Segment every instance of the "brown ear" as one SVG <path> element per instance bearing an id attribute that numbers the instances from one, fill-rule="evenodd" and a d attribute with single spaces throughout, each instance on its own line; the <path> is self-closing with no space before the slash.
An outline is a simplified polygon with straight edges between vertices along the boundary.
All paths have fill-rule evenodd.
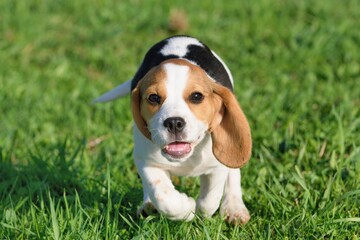
<path id="1" fill-rule="evenodd" d="M 141 80 L 133 91 L 132 89 L 131 100 L 131 104 L 133 117 L 136 125 L 143 135 L 149 139 L 151 139 L 151 135 L 149 131 L 148 130 L 146 122 L 143 118 L 141 114 L 141 96 L 140 92 Z"/>
<path id="2" fill-rule="evenodd" d="M 221 98 L 216 100 L 217 104 L 220 105 L 218 112 L 210 126 L 210 129 L 213 142 L 213 152 L 216 158 L 223 164 L 231 168 L 239 168 L 245 165 L 249 160 L 251 156 L 252 142 L 250 128 L 247 120 L 233 93 L 228 89 L 217 83 L 213 83 L 213 92 Z"/>

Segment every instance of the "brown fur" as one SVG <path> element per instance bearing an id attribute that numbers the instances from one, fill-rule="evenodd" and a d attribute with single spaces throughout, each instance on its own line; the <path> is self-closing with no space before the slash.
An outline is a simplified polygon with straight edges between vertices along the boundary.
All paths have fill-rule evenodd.
<path id="1" fill-rule="evenodd" d="M 234 168 L 239 168 L 245 165 L 249 160 L 251 156 L 252 142 L 250 128 L 246 118 L 233 93 L 229 90 L 219 84 L 213 83 L 213 91 L 222 98 L 222 107 L 219 112 L 222 117 L 220 123 L 212 123 L 210 129 L 213 142 L 213 153 L 220 162 L 229 167 Z M 219 116 L 213 120 L 218 122 L 220 118 Z"/>
<path id="2" fill-rule="evenodd" d="M 138 84 L 132 92 L 132 110 L 135 122 L 139 129 L 147 138 L 151 140 L 151 135 L 147 127 L 148 126 L 148 122 L 155 113 L 160 109 L 162 102 L 166 99 L 165 78 L 166 77 L 164 72 L 161 68 L 161 65 L 150 70 Z M 160 96 L 162 100 L 159 105 L 153 105 L 148 102 L 147 99 L 150 94 L 156 94 Z"/>
<path id="3" fill-rule="evenodd" d="M 190 109 L 198 119 L 204 122 L 208 125 L 213 119 L 217 111 L 216 104 L 214 101 L 214 94 L 211 85 L 211 81 L 204 71 L 199 67 L 191 64 L 187 62 L 184 63 L 190 68 L 188 82 L 183 94 L 183 97 L 188 105 Z M 199 92 L 204 95 L 204 99 L 201 103 L 197 104 L 192 103 L 189 99 L 190 95 L 195 92 Z"/>
<path id="4" fill-rule="evenodd" d="M 147 124 L 142 116 L 140 112 L 141 99 L 140 88 L 138 87 L 136 87 L 132 92 L 131 98 L 132 100 L 131 106 L 134 120 L 138 128 L 141 132 L 143 135 L 149 139 L 151 139 L 151 135 L 149 131 L 148 132 Z M 138 84 L 138 86 L 141 86 L 141 80 Z"/>

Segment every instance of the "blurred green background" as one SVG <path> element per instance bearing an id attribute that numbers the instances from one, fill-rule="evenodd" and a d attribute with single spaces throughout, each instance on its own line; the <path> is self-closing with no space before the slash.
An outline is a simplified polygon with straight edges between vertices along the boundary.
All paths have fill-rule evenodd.
<path id="1" fill-rule="evenodd" d="M 2 0 L 0 4 L 0 239 L 56 238 L 75 239 L 153 239 L 157 238 L 172 239 L 285 239 L 355 239 L 359 238 L 360 173 L 360 1 L 294 1 L 276 0 L 244 1 L 158 1 L 34 0 L 20 1 Z M 106 104 L 91 105 L 91 100 L 122 82 L 132 78 L 146 52 L 154 43 L 174 34 L 187 34 L 198 38 L 212 48 L 228 65 L 235 79 L 235 92 L 250 122 L 254 141 L 253 157 L 248 165 L 242 169 L 244 199 L 253 217 L 247 225 L 233 227 L 224 223 L 218 213 L 210 220 L 199 218 L 190 223 L 172 222 L 162 217 L 136 218 L 135 213 L 142 199 L 141 184 L 132 161 L 132 121 L 129 97 Z M 198 179 L 175 178 L 178 189 L 196 197 L 199 189 Z"/>

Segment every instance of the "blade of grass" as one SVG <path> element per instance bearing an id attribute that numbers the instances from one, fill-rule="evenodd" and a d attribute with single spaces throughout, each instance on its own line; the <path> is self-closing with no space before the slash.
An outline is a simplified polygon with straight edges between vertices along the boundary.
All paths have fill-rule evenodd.
<path id="1" fill-rule="evenodd" d="M 60 231 L 58 222 L 55 209 L 54 202 L 49 192 L 50 209 L 50 211 L 52 223 L 53 236 L 55 240 L 59 240 L 60 238 Z"/>

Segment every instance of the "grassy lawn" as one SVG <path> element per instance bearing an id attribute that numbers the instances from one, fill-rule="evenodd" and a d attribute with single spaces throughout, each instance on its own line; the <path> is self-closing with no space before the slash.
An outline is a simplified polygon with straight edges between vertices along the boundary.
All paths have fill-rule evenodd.
<path id="1" fill-rule="evenodd" d="M 0 5 L 0 239 L 301 239 L 358 239 L 360 234 L 360 1 L 286 1 L 282 0 L 238 1 L 189 1 L 185 3 L 166 1 L 135 1 L 65 0 L 60 1 L 32 0 L 15 1 L 1 0 Z M 172 222 L 160 216 L 138 219 L 135 212 L 142 199 L 142 188 L 132 158 L 132 120 L 129 97 L 110 103 L 91 106 L 90 101 L 106 91 L 132 77 L 149 47 L 156 42 L 176 33 L 185 33 L 201 39 L 217 52 L 229 66 L 234 76 L 237 97 L 250 121 L 254 143 L 252 159 L 242 170 L 244 199 L 251 213 L 251 221 L 245 226 L 229 226 L 217 214 L 211 219 L 196 218 L 193 222 Z M 176 178 L 177 188 L 195 197 L 199 194 L 199 180 L 192 178 Z M 188 26 L 171 27 L 171 22 L 181 19 L 178 15 L 187 17 Z"/>

